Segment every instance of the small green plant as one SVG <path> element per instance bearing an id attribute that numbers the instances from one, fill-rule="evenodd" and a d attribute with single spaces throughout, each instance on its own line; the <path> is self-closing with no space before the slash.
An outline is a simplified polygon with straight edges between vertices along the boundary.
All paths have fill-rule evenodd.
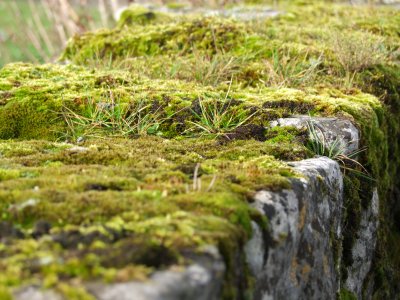
<path id="1" fill-rule="evenodd" d="M 338 138 L 337 138 L 332 142 L 328 141 L 322 130 L 312 121 L 307 122 L 308 137 L 307 148 L 312 152 L 317 155 L 321 156 L 325 156 L 334 160 L 338 162 L 340 166 L 344 173 L 348 171 L 365 178 L 370 180 L 374 180 L 369 174 L 365 167 L 359 162 L 356 159 L 358 155 L 366 150 L 366 148 L 361 148 L 353 151 L 349 153 L 347 150 L 347 144 Z"/>
<path id="2" fill-rule="evenodd" d="M 149 112 L 150 105 L 146 104 L 141 101 L 133 103 L 123 103 L 114 100 L 110 92 L 110 97 L 111 101 L 103 102 L 98 102 L 91 98 L 87 99 L 83 113 L 76 112 L 65 106 L 62 113 L 62 116 L 68 127 L 68 132 L 67 136 L 76 138 L 80 136 L 90 137 L 91 136 L 101 137 L 106 135 L 111 136 L 129 137 L 139 135 L 149 135 L 158 134 L 160 125 L 168 118 L 162 118 L 160 112 Z"/>

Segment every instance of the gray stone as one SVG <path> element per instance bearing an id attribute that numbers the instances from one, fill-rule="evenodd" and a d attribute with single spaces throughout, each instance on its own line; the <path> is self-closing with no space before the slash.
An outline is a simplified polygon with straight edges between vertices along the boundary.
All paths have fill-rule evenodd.
<path id="1" fill-rule="evenodd" d="M 274 17 L 280 14 L 280 12 L 267 7 L 257 9 L 245 7 L 234 7 L 236 8 L 229 9 L 215 10 L 211 10 L 203 12 L 204 15 L 209 16 L 220 16 L 237 19 L 243 21 L 260 20 L 269 18 Z"/>
<path id="2" fill-rule="evenodd" d="M 90 149 L 86 147 L 78 146 L 74 146 L 72 147 L 67 149 L 67 150 L 69 153 L 74 154 L 88 152 Z"/>
<path id="3" fill-rule="evenodd" d="M 332 247 L 332 237 L 340 238 L 341 230 L 341 209 L 343 198 L 343 180 L 339 166 L 336 162 L 324 157 L 293 163 L 295 169 L 305 176 L 300 179 L 293 179 L 292 183 L 293 189 L 279 192 L 261 191 L 256 194 L 253 206 L 268 217 L 270 221 L 270 233 L 266 240 L 264 253 L 257 251 L 257 255 L 250 251 L 247 256 L 251 269 L 256 277 L 256 287 L 254 299 L 329 299 L 333 297 L 339 288 L 339 274 L 335 264 L 335 254 Z M 259 235 L 255 233 L 246 248 L 253 247 L 261 244 Z M 260 260 L 264 262 L 262 268 L 256 267 Z"/>
<path id="4" fill-rule="evenodd" d="M 379 197 L 376 189 L 375 188 L 371 202 L 368 208 L 361 212 L 361 220 L 359 229 L 355 236 L 357 236 L 352 250 L 352 265 L 347 268 L 347 273 L 348 275 L 345 284 L 347 289 L 357 295 L 358 299 L 362 299 L 362 295 L 363 285 L 371 266 L 374 255 L 377 237 L 377 231 L 379 224 Z"/>
<path id="5" fill-rule="evenodd" d="M 51 290 L 42 290 L 38 287 L 34 286 L 27 286 L 15 291 L 13 295 L 15 300 L 63 300 L 63 297 Z"/>
<path id="6" fill-rule="evenodd" d="M 259 20 L 274 17 L 280 14 L 280 12 L 266 6 L 264 7 L 255 7 L 237 6 L 233 8 L 227 9 L 215 9 L 196 7 L 185 6 L 181 8 L 171 8 L 164 6 L 158 6 L 150 3 L 140 3 L 140 6 L 147 8 L 152 11 L 156 12 L 167 13 L 167 14 L 180 16 L 185 15 L 193 15 L 214 16 L 237 19 L 242 21 Z M 127 7 L 122 7 L 115 12 L 114 17 L 115 20 L 118 20 L 122 14 L 124 10 L 130 6 L 125 6 Z"/>
<path id="7" fill-rule="evenodd" d="M 255 196 L 253 206 L 268 217 L 270 224 L 268 236 L 263 235 L 257 225 L 253 224 L 254 235 L 245 247 L 249 267 L 256 279 L 255 299 L 334 299 L 338 291 L 343 287 L 354 293 L 359 300 L 369 296 L 361 294 L 363 290 L 371 290 L 373 283 L 368 276 L 374 255 L 378 230 L 379 198 L 376 189 L 368 207 L 361 212 L 361 220 L 352 251 L 352 265 L 346 268 L 348 276 L 345 282 L 341 282 L 340 264 L 341 260 L 343 193 L 343 177 L 337 163 L 325 157 L 319 157 L 289 164 L 304 177 L 292 180 L 292 189 L 278 192 L 260 191 Z M 331 141 L 340 137 L 349 147 L 349 153 L 358 148 L 358 130 L 349 121 L 330 118 L 293 117 L 276 121 L 270 126 L 294 126 L 300 129 L 312 120 Z"/>
<path id="8" fill-rule="evenodd" d="M 245 248 L 246 256 L 248 265 L 253 275 L 256 277 L 261 273 L 264 267 L 265 259 L 264 259 L 266 248 L 263 233 L 261 229 L 256 222 L 252 222 L 252 239 L 246 243 Z"/>
<path id="9" fill-rule="evenodd" d="M 112 284 L 94 283 L 88 285 L 87 288 L 98 300 L 174 300 L 178 299 L 197 300 L 214 300 L 218 299 L 223 281 L 225 269 L 225 266 L 216 248 L 211 255 L 204 256 L 198 259 L 198 262 L 185 268 L 171 268 L 170 270 L 154 272 L 149 281 L 143 282 L 132 282 Z"/>
<path id="10" fill-rule="evenodd" d="M 102 300 L 175 300 L 180 299 L 185 300 L 215 300 L 219 299 L 225 271 L 225 265 L 217 249 L 212 246 L 204 248 L 203 254 L 195 258 L 196 263 L 186 267 L 172 267 L 168 270 L 155 272 L 148 281 L 143 282 L 135 281 L 121 283 L 109 284 L 97 282 L 88 283 L 86 286 L 87 291 L 97 299 Z M 63 297 L 51 290 L 42 290 L 36 286 L 28 286 L 14 291 L 13 295 L 16 300 L 63 300 Z"/>
<path id="11" fill-rule="evenodd" d="M 292 126 L 301 129 L 307 129 L 308 124 L 311 122 L 314 126 L 318 135 L 325 140 L 328 144 L 332 144 L 338 142 L 343 149 L 346 155 L 359 149 L 359 140 L 360 138 L 358 129 L 349 120 L 334 118 L 300 116 L 294 116 L 289 118 L 281 118 L 270 123 L 270 127 L 283 126 Z"/>

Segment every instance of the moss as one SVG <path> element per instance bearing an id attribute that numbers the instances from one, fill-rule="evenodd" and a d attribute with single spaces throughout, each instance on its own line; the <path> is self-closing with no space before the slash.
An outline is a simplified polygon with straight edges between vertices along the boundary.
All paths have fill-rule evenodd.
<path id="1" fill-rule="evenodd" d="M 145 25 L 163 23 L 172 22 L 171 17 L 165 14 L 157 12 L 154 12 L 142 6 L 136 5 L 132 5 L 123 11 L 118 22 L 117 27 L 121 28 L 125 26 Z"/>
<path id="2" fill-rule="evenodd" d="M 0 70 L 0 138 L 9 140 L 0 141 L 0 216 L 7 226 L 6 243 L 0 244 L 1 268 L 0 285 L 7 288 L 29 283 L 55 287 L 60 279 L 67 284 L 58 287 L 67 297 L 87 297 L 80 282 L 95 279 L 107 281 L 144 280 L 153 270 L 166 268 L 173 264 L 184 265 L 191 263 L 189 252 L 198 252 L 206 244 L 218 245 L 228 268 L 223 295 L 228 299 L 244 294 L 251 289 L 251 279 L 245 266 L 241 245 L 251 236 L 250 221 L 256 221 L 266 230 L 268 221 L 247 205 L 247 200 L 259 189 L 279 190 L 290 187 L 288 178 L 297 176 L 282 160 L 299 160 L 313 155 L 304 147 L 305 133 L 288 127 L 264 130 L 273 119 L 299 114 L 335 116 L 353 121 L 361 130 L 361 144 L 369 148 L 358 158 L 376 180 L 381 200 L 381 228 L 374 270 L 377 283 L 375 297 L 388 298 L 395 293 L 391 285 L 399 276 L 395 255 L 386 250 L 400 239 L 391 222 L 397 215 L 395 186 L 398 186 L 399 141 L 395 140 L 400 131 L 398 116 L 400 112 L 398 50 L 398 15 L 386 9 L 356 8 L 319 1 L 283 1 L 286 14 L 253 23 L 214 18 L 187 17 L 177 19 L 133 7 L 124 14 L 117 28 L 86 33 L 71 40 L 61 58 L 84 66 L 12 64 Z M 346 203 L 343 269 L 352 262 L 350 253 L 362 209 L 368 205 L 372 184 L 350 175 L 346 180 Z M 377 64 L 373 59 L 350 77 L 337 53 L 334 36 L 342 32 L 346 38 L 340 41 L 348 46 L 356 40 L 381 41 L 384 58 Z M 189 136 L 193 123 L 202 121 L 200 101 L 221 111 L 249 117 L 248 124 L 226 131 L 217 139 L 202 136 L 201 132 Z M 140 111 L 153 120 L 155 126 L 123 133 L 100 126 L 100 130 L 89 131 L 95 122 L 76 124 L 86 117 L 99 117 L 99 108 L 103 114 Z M 78 147 L 68 142 L 82 136 L 83 140 Z M 197 163 L 202 165 L 196 179 L 194 173 Z M 340 250 L 337 241 L 331 240 L 336 252 Z M 81 119 L 68 118 L 68 113 L 77 114 Z M 350 297 L 348 291 L 342 290 L 341 297 Z M 345 53 L 351 61 L 353 54 Z M 241 284 L 233 284 L 241 277 Z"/>
<path id="3" fill-rule="evenodd" d="M 339 299 L 344 300 L 353 300 L 357 299 L 356 295 L 346 289 L 342 289 L 340 290 Z"/>
<path id="4" fill-rule="evenodd" d="M 72 39 L 67 46 L 61 58 L 70 60 L 76 63 L 89 63 L 94 60 L 126 58 L 145 55 L 152 55 L 164 52 L 176 52 L 189 53 L 198 50 L 206 51 L 210 53 L 214 53 L 218 50 L 227 51 L 236 47 L 242 42 L 246 31 L 243 25 L 234 22 L 230 20 L 207 18 L 201 18 L 189 21 L 175 22 L 159 25 L 148 25 L 144 31 L 142 26 L 118 28 L 110 30 L 104 30 L 94 33 L 88 33 L 81 36 L 77 36 Z"/>
<path id="5" fill-rule="evenodd" d="M 0 287 L 0 299 L 8 300 L 12 300 L 12 296 L 9 290 L 3 287 Z"/>
<path id="6" fill-rule="evenodd" d="M 21 174 L 20 173 L 18 170 L 13 170 L 1 169 L 0 172 L 0 181 L 3 181 L 20 177 Z"/>
<path id="7" fill-rule="evenodd" d="M 203 105 L 221 105 L 222 111 L 211 118 L 220 117 L 228 113 L 252 116 L 249 121 L 255 125 L 266 126 L 271 118 L 270 113 L 286 116 L 296 113 L 304 113 L 311 110 L 331 114 L 344 111 L 358 118 L 369 118 L 370 111 L 374 109 L 382 115 L 379 101 L 373 96 L 354 91 L 352 96 L 336 90 L 307 90 L 264 88 L 240 93 L 233 91 L 227 100 L 225 92 L 217 89 L 207 88 L 194 84 L 189 86 L 180 81 L 139 79 L 134 75 L 120 71 L 93 71 L 81 67 L 52 65 L 36 66 L 25 64 L 7 65 L 1 72 L 8 75 L 3 78 L 18 78 L 20 84 L 11 90 L 11 96 L 7 97 L 5 105 L 0 108 L 0 138 L 31 138 L 52 139 L 68 136 L 70 128 L 66 127 L 65 118 L 73 112 L 82 118 L 80 119 L 69 119 L 69 122 L 81 122 L 83 118 L 105 118 L 111 114 L 117 114 L 119 110 L 98 109 L 109 106 L 114 107 L 116 102 L 119 108 L 127 107 L 132 114 L 152 115 L 151 119 L 157 127 L 147 129 L 147 133 L 173 137 L 183 133 L 195 122 L 199 122 L 199 115 L 204 114 L 196 104 L 201 98 Z M 137 123 L 135 128 L 139 134 L 141 126 L 148 126 L 144 123 Z M 75 134 L 84 133 L 78 125 Z M 241 135 L 248 136 L 251 132 L 244 131 Z M 128 127 L 126 131 L 128 135 L 132 127 Z M 251 113 L 256 108 L 257 114 Z"/>
<path id="8" fill-rule="evenodd" d="M 287 126 L 289 127 L 283 127 L 277 126 L 268 131 L 268 140 L 270 143 L 283 142 L 295 142 L 296 138 L 298 138 L 301 133 L 302 133 L 301 130 L 297 129 L 298 128 Z"/>
<path id="9" fill-rule="evenodd" d="M 397 28 L 398 16 L 392 10 L 384 8 L 349 7 L 344 4 L 329 4 L 318 2 L 299 5 L 293 2 L 283 1 L 280 8 L 287 12 L 276 17 L 251 23 L 236 21 L 234 25 L 231 21 L 219 18 L 209 19 L 202 19 L 198 17 L 178 18 L 174 16 L 170 22 L 146 26 L 146 30 L 142 30 L 143 26 L 134 26 L 130 29 L 105 31 L 94 33 L 88 33 L 71 41 L 63 55 L 63 59 L 68 59 L 80 64 L 125 67 L 141 74 L 146 74 L 154 78 L 184 78 L 190 81 L 209 81 L 203 78 L 215 75 L 216 79 L 212 80 L 215 85 L 225 84 L 234 76 L 234 84 L 257 86 L 264 84 L 302 86 L 333 83 L 338 87 L 346 85 L 349 74 L 344 74 L 342 65 L 343 55 L 347 55 L 347 61 L 359 60 L 359 51 L 344 51 L 348 48 L 354 50 L 354 44 L 359 45 L 361 50 L 370 46 L 374 49 L 364 51 L 362 62 L 371 61 L 371 68 L 377 59 L 369 59 L 376 54 L 380 54 L 385 61 L 387 56 L 395 55 L 400 45 Z M 357 76 L 353 84 L 361 87 L 365 86 L 366 82 Z M 384 44 L 376 49 L 376 43 Z M 337 53 L 338 49 L 343 50 L 341 55 Z M 346 44 L 338 45 L 341 41 Z M 228 31 L 234 33 L 229 36 Z"/>
<path id="10" fill-rule="evenodd" d="M 266 219 L 247 205 L 246 197 L 259 188 L 269 187 L 273 189 L 288 186 L 287 176 L 295 176 L 286 165 L 265 154 L 264 143 L 255 141 L 249 146 L 243 141 L 235 141 L 238 153 L 247 157 L 256 157 L 245 162 L 224 156 L 225 149 L 232 149 L 232 145 L 220 145 L 214 140 L 164 140 L 158 137 L 145 137 L 134 140 L 90 140 L 82 143 L 89 151 L 71 152 L 74 145 L 39 141 L 3 141 L 0 146 L 3 158 L 0 164 L 4 167 L 11 166 L 22 174 L 37 174 L 33 177 L 10 176 L 0 182 L 1 188 L 2 218 L 21 230 L 23 239 L 9 239 L 5 248 L 1 248 L 3 274 L 0 278 L 1 285 L 13 287 L 25 283 L 42 282 L 48 287 L 53 287 L 61 277 L 67 284 L 77 278 L 82 280 L 99 279 L 108 281 L 136 279 L 142 280 L 154 269 L 166 268 L 172 264 L 190 264 L 190 258 L 185 256 L 188 250 L 197 252 L 205 245 L 214 244 L 222 250 L 227 261 L 234 261 L 234 255 L 251 235 L 250 221 L 254 220 L 266 229 L 267 223 Z M 182 164 L 194 166 L 196 162 L 201 162 L 204 171 L 201 176 L 202 188 L 193 189 L 191 176 L 194 170 L 183 173 L 176 170 Z M 215 173 L 218 178 L 206 193 Z M 145 160 L 142 159 L 144 151 L 148 151 Z M 237 178 L 233 182 L 224 178 Z M 239 180 L 241 191 L 237 189 Z"/>

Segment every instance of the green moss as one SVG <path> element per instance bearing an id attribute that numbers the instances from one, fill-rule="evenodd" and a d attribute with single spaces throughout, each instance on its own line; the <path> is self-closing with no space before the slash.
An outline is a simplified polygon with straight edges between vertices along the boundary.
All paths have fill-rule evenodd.
<path id="1" fill-rule="evenodd" d="M 283 1 L 280 8 L 287 12 L 276 17 L 254 22 L 233 22 L 221 18 L 205 19 L 194 16 L 186 18 L 173 17 L 169 22 L 147 26 L 135 26 L 129 29 L 119 29 L 85 34 L 72 40 L 61 58 L 67 59 L 79 64 L 99 66 L 112 66 L 116 68 L 127 68 L 135 73 L 146 74 L 153 78 L 177 78 L 192 81 L 209 82 L 209 77 L 214 77 L 211 81 L 213 85 L 223 85 L 233 77 L 234 84 L 256 86 L 265 85 L 305 86 L 310 85 L 333 84 L 337 87 L 347 86 L 351 74 L 344 74 L 343 61 L 352 63 L 361 59 L 362 68 L 372 67 L 391 56 L 396 57 L 400 45 L 397 28 L 398 16 L 394 11 L 387 8 L 353 7 L 343 4 L 328 4 L 320 2 L 297 5 L 287 1 Z M 351 85 L 366 87 L 366 81 L 356 76 Z M 127 15 L 141 9 L 136 8 L 131 12 L 127 10 Z"/>
<path id="2" fill-rule="evenodd" d="M 13 299 L 11 294 L 9 290 L 5 288 L 0 286 L 0 299 L 8 300 L 12 300 Z"/>
<path id="3" fill-rule="evenodd" d="M 207 18 L 201 18 L 190 21 L 184 21 L 177 23 L 157 24 L 144 27 L 139 26 L 118 28 L 110 30 L 104 30 L 94 33 L 88 33 L 81 36 L 76 36 L 70 41 L 61 58 L 70 60 L 76 63 L 89 63 L 93 61 L 104 59 L 110 60 L 146 55 L 152 55 L 164 52 L 176 52 L 189 53 L 198 50 L 206 51 L 210 53 L 214 53 L 218 50 L 227 51 L 236 47 L 242 42 L 246 31 L 243 25 L 234 22 L 230 20 Z"/>
<path id="4" fill-rule="evenodd" d="M 172 22 L 171 17 L 165 14 L 151 11 L 151 10 L 141 6 L 137 5 L 133 5 L 123 11 L 118 22 L 117 27 L 121 28 L 125 26 L 145 25 L 163 23 Z"/>
<path id="5" fill-rule="evenodd" d="M 357 299 L 356 295 L 349 291 L 345 289 L 342 289 L 340 290 L 339 299 L 344 300 L 353 300 Z"/>
<path id="6" fill-rule="evenodd" d="M 215 244 L 223 255 L 228 269 L 223 295 L 229 300 L 251 289 L 251 278 L 244 266 L 242 285 L 234 286 L 236 262 L 245 266 L 242 246 L 251 234 L 250 221 L 256 221 L 266 230 L 268 221 L 248 206 L 247 201 L 258 189 L 278 190 L 290 187 L 288 178 L 297 176 L 283 161 L 299 160 L 313 155 L 304 147 L 305 133 L 291 128 L 264 129 L 276 118 L 302 114 L 341 117 L 353 121 L 361 131 L 361 145 L 368 147 L 358 158 L 376 180 L 381 200 L 381 226 L 378 245 L 378 257 L 374 264 L 377 286 L 376 297 L 389 298 L 393 291 L 389 285 L 399 276 L 395 254 L 388 253 L 387 248 L 399 241 L 399 236 L 390 222 L 396 219 L 396 195 L 392 188 L 399 185 L 398 170 L 400 155 L 398 115 L 400 111 L 398 50 L 399 46 L 398 15 L 391 10 L 331 4 L 320 1 L 281 2 L 286 13 L 270 19 L 253 22 L 245 22 L 216 18 L 191 17 L 178 19 L 134 7 L 124 13 L 117 28 L 84 34 L 72 38 L 61 58 L 84 66 L 12 64 L 0 70 L 0 139 L 15 139 L 0 141 L 0 207 L 2 220 L 14 229 L 14 236 L 7 236 L 7 244 L 0 244 L 1 267 L 0 286 L 8 288 L 30 283 L 55 287 L 61 277 L 66 284 L 57 288 L 67 296 L 80 299 L 87 296 L 79 282 L 93 279 L 106 281 L 143 280 L 154 270 L 166 268 L 172 264 L 185 265 L 191 263 L 186 251 L 199 252 L 207 244 Z M 343 269 L 352 262 L 350 254 L 362 211 L 369 203 L 372 183 L 350 175 L 346 179 L 345 228 Z M 198 122 L 201 111 L 199 101 L 218 110 L 248 117 L 247 126 L 216 134 L 220 138 L 200 137 L 199 131 L 189 137 L 194 122 Z M 131 113 L 139 111 L 155 122 L 152 126 L 126 133 L 98 125 L 99 120 L 106 124 L 125 108 Z M 378 62 L 364 53 L 369 63 L 355 69 L 343 63 L 353 60 L 355 53 L 335 50 L 348 49 L 365 39 L 366 45 L 384 58 Z M 68 143 L 80 136 L 85 138 L 78 146 Z M 41 222 L 52 225 L 49 231 L 40 227 Z M 197 163 L 201 164 L 197 178 L 193 175 Z M 340 251 L 337 241 L 331 241 L 336 252 Z M 374 41 L 381 41 L 380 49 L 374 49 Z M 341 290 L 341 297 L 351 297 L 347 291 Z M 85 117 L 95 121 L 84 123 Z"/>
<path id="7" fill-rule="evenodd" d="M 134 75 L 120 71 L 93 71 L 81 67 L 52 65 L 36 66 L 25 64 L 7 65 L 1 72 L 0 77 L 18 79 L 19 84 L 10 91 L 11 95 L 4 99 L 5 105 L 0 108 L 0 138 L 29 138 L 52 139 L 67 136 L 72 133 L 77 137 L 80 134 L 100 134 L 96 131 L 85 132 L 85 126 L 93 129 L 92 124 L 103 118 L 105 124 L 110 124 L 110 114 L 120 114 L 121 110 L 102 108 L 100 107 L 127 107 L 126 110 L 140 118 L 142 123 L 135 123 L 121 132 L 107 131 L 109 135 L 141 133 L 141 126 L 150 126 L 144 133 L 163 135 L 167 137 L 173 137 L 183 133 L 196 122 L 202 112 L 198 103 L 199 99 L 204 103 L 215 103 L 216 107 L 221 106 L 219 115 L 213 116 L 214 119 L 228 113 L 252 116 L 247 122 L 266 127 L 272 116 L 286 116 L 296 113 L 306 113 L 312 111 L 319 111 L 329 114 L 345 112 L 365 122 L 373 109 L 377 110 L 381 119 L 383 113 L 378 100 L 373 96 L 354 91 L 352 96 L 336 90 L 319 90 L 311 89 L 304 91 L 293 89 L 273 88 L 249 89 L 244 92 L 231 91 L 230 97 L 226 100 L 226 92 L 218 89 L 208 88 L 193 84 L 188 85 L 180 81 L 139 79 Z M 154 123 L 143 123 L 143 115 L 152 116 L 149 120 Z M 118 130 L 125 124 L 122 120 L 113 126 Z M 72 132 L 70 127 L 66 126 L 68 122 L 75 125 L 76 132 Z M 82 123 L 84 118 L 90 119 L 92 123 Z M 257 114 L 251 113 L 253 109 L 258 109 Z M 78 123 L 85 125 L 79 128 Z"/>
<path id="8" fill-rule="evenodd" d="M 0 285 L 12 287 L 27 283 L 42 283 L 49 287 L 55 286 L 60 277 L 66 282 L 75 282 L 74 279 L 116 281 L 133 279 L 142 280 L 155 269 L 165 268 L 173 264 L 188 264 L 191 260 L 184 255 L 189 249 L 197 253 L 204 245 L 214 244 L 222 251 L 227 262 L 235 261 L 234 255 L 241 251 L 241 246 L 251 235 L 250 221 L 254 220 L 266 229 L 267 220 L 247 204 L 246 198 L 258 189 L 288 187 L 287 176 L 295 176 L 285 164 L 267 155 L 268 149 L 264 143 L 255 141 L 249 144 L 242 141 L 234 142 L 236 146 L 227 144 L 219 145 L 216 141 L 187 139 L 181 141 L 167 140 L 157 137 L 146 137 L 137 139 L 88 140 L 82 144 L 86 151 L 76 152 L 71 144 L 36 141 L 3 141 L 0 145 L 2 167 L 11 167 L 23 174 L 37 174 L 33 176 L 13 176 L 0 183 L 0 192 L 2 219 L 22 232 L 24 239 L 10 239 L 7 247 L 2 247 L 0 251 L 5 258 L 0 263 L 4 271 L 0 277 Z M 193 189 L 193 171 L 197 161 L 202 165 L 201 181 L 202 188 Z M 241 155 L 250 158 L 245 162 L 224 155 L 228 148 L 233 156 L 234 146 Z M 37 225 L 44 221 L 52 228 L 48 231 L 40 231 Z M 74 289 L 62 292 L 73 295 L 78 291 Z M 214 174 L 217 178 L 210 187 Z M 228 265 L 229 270 L 235 265 Z"/>
<path id="9" fill-rule="evenodd" d="M 0 169 L 0 181 L 4 181 L 20 177 L 21 174 L 20 173 L 18 170 L 14 170 Z"/>

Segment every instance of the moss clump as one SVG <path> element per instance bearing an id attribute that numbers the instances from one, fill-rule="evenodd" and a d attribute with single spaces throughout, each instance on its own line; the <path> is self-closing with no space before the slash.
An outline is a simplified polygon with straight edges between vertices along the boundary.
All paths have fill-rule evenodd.
<path id="1" fill-rule="evenodd" d="M 92 62 L 97 60 L 108 59 L 114 60 L 120 58 L 125 58 L 171 52 L 190 53 L 196 50 L 205 51 L 209 53 L 214 53 L 219 50 L 228 51 L 236 47 L 242 43 L 246 32 L 243 25 L 227 20 L 208 18 L 201 18 L 190 21 L 174 22 L 160 25 L 134 26 L 105 30 L 74 37 L 67 46 L 63 54 L 61 59 L 66 59 L 74 62 L 83 64 Z"/>
<path id="2" fill-rule="evenodd" d="M 344 300 L 353 300 L 357 299 L 356 295 L 355 295 L 351 292 L 345 289 L 342 289 L 340 290 L 339 299 Z"/>
<path id="3" fill-rule="evenodd" d="M 165 14 L 151 11 L 151 10 L 141 6 L 136 5 L 132 5 L 127 9 L 123 11 L 118 22 L 117 27 L 122 28 L 126 26 L 133 26 L 140 25 L 142 26 L 152 24 L 166 23 L 172 21 L 171 17 Z"/>

